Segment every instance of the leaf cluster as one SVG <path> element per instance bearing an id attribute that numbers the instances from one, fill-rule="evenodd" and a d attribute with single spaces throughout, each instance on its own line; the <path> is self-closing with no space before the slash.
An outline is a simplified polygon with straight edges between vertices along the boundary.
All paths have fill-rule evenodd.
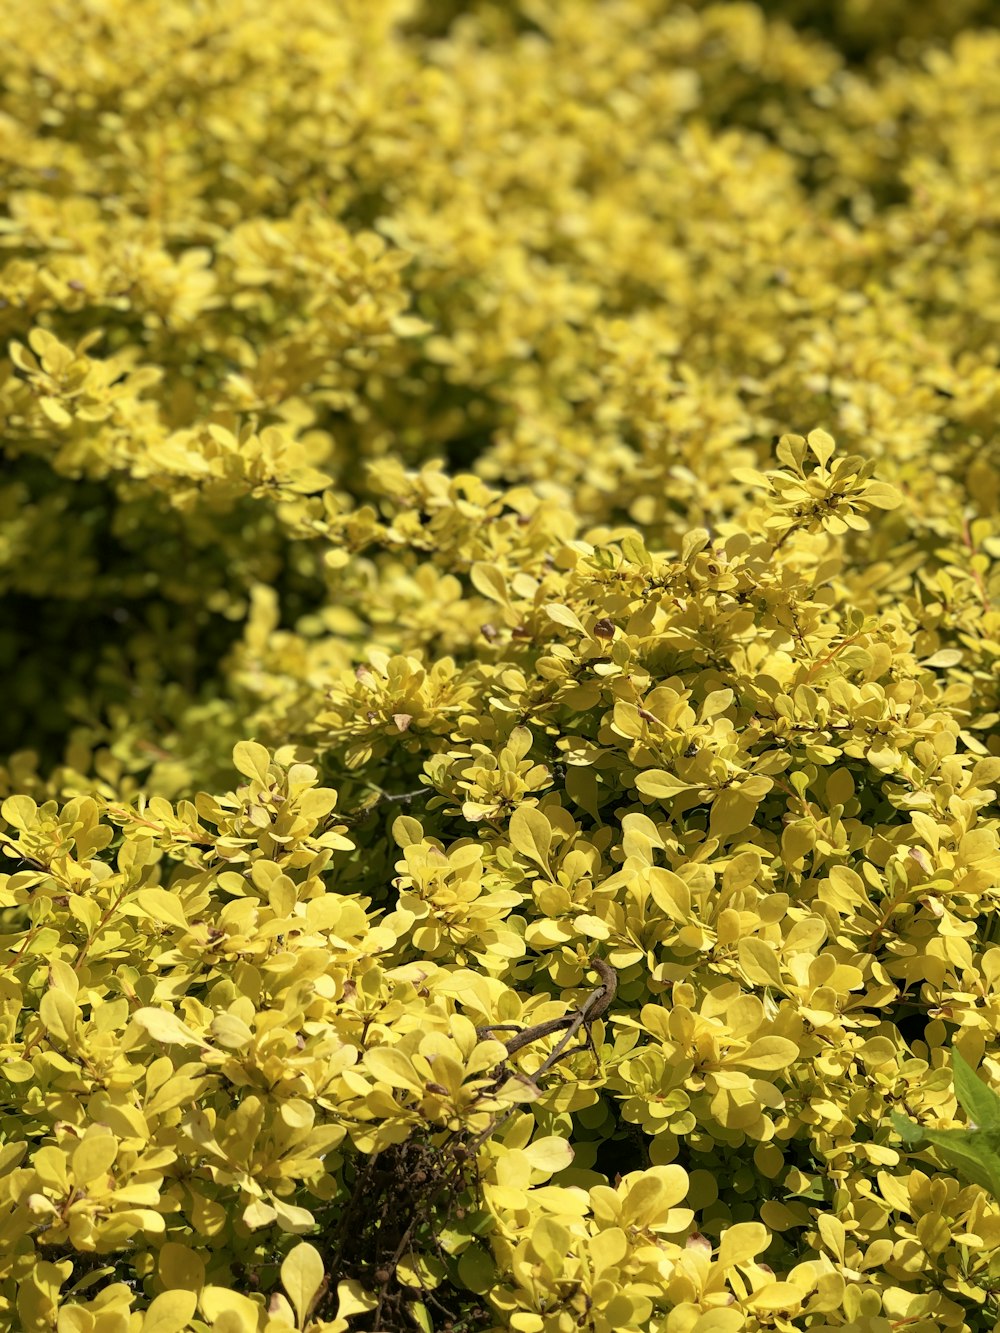
<path id="1" fill-rule="evenodd" d="M 44 0 L 0 7 L 0 460 L 0 663 L 7 691 L 0 727 L 0 1328 L 38 1333 L 473 1333 L 987 1332 L 1000 1317 L 999 1121 L 989 1084 L 1000 1079 L 1000 474 L 996 444 L 1000 38 L 980 0 L 845 6 L 597 0 L 304 0 L 286 13 L 262 0 Z"/>

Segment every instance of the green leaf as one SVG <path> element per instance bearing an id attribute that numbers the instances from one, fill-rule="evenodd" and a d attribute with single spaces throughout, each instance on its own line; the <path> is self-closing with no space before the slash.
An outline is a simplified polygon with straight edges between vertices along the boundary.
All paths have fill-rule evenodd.
<path id="1" fill-rule="evenodd" d="M 1000 1141 L 1000 1135 L 988 1135 L 982 1132 L 963 1130 L 926 1130 L 925 1134 L 945 1163 L 965 1175 L 968 1180 L 988 1190 L 996 1199 L 1000 1200 L 1000 1154 L 996 1151 Z"/>
<path id="2" fill-rule="evenodd" d="M 497 1278 L 496 1265 L 492 1257 L 480 1243 L 475 1242 L 460 1254 L 458 1261 L 458 1276 L 463 1285 L 471 1291 L 481 1294 L 488 1292 L 496 1284 Z"/>
<path id="3" fill-rule="evenodd" d="M 895 1112 L 892 1117 L 895 1130 L 904 1143 L 915 1145 L 925 1141 L 931 1145 L 943 1162 L 969 1181 L 981 1185 L 1000 1201 L 1000 1097 L 982 1081 L 957 1049 L 952 1048 L 952 1059 L 954 1087 L 959 1103 L 969 1118 L 970 1128 L 941 1130 L 923 1127 Z"/>
<path id="4" fill-rule="evenodd" d="M 897 1134 L 906 1144 L 915 1144 L 924 1140 L 926 1136 L 924 1128 L 910 1119 L 894 1111 L 891 1118 Z"/>
<path id="5" fill-rule="evenodd" d="M 1000 1201 L 1000 1131 L 986 1131 L 962 1129 L 939 1130 L 923 1127 L 894 1112 L 892 1118 L 895 1129 L 905 1143 L 916 1146 L 924 1140 L 931 1145 L 944 1163 L 973 1183 L 981 1185 Z"/>
<path id="6" fill-rule="evenodd" d="M 954 1088 L 959 1104 L 975 1127 L 984 1130 L 1000 1130 L 1000 1098 L 995 1091 L 982 1081 L 957 1049 L 952 1048 L 952 1059 Z"/>

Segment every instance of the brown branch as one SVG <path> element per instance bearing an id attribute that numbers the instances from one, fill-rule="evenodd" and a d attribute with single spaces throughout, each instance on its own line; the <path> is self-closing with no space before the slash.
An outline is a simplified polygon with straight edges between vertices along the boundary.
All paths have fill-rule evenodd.
<path id="1" fill-rule="evenodd" d="M 844 650 L 862 636 L 860 630 L 844 639 L 823 657 L 814 662 L 807 672 L 805 679 L 810 680 L 818 670 L 832 661 Z"/>
<path id="2" fill-rule="evenodd" d="M 563 1031 L 564 1035 L 532 1076 L 525 1076 L 528 1082 L 537 1088 L 537 1080 L 560 1060 L 579 1049 L 593 1048 L 589 1025 L 608 1010 L 617 992 L 617 972 L 602 959 L 592 959 L 591 966 L 601 979 L 601 986 L 595 989 L 578 1009 L 557 1019 L 547 1020 L 515 1034 L 504 1043 L 509 1055 L 529 1044 L 557 1031 Z M 480 1147 L 518 1109 L 515 1102 L 468 1145 L 468 1155 L 473 1158 Z M 404 1232 L 391 1258 L 384 1266 L 389 1275 L 393 1274 L 412 1240 L 418 1219 L 414 1218 Z M 463 1159 L 454 1162 L 428 1198 L 427 1205 L 431 1207 L 462 1170 Z M 374 1318 L 375 1326 L 380 1327 L 390 1279 L 382 1281 Z M 491 1032 L 512 1029 L 513 1024 L 496 1024 L 476 1028 L 481 1040 L 489 1038 Z M 581 1027 L 586 1030 L 586 1041 L 579 1047 L 568 1049 L 568 1044 Z"/>
<path id="3" fill-rule="evenodd" d="M 586 1036 L 584 1043 L 576 1049 L 593 1049 L 589 1026 L 609 1008 L 617 992 L 617 975 L 614 969 L 602 959 L 593 959 L 591 965 L 601 978 L 602 985 L 592 992 L 580 1008 L 557 1019 L 548 1020 L 521 1031 L 505 1042 L 508 1055 L 556 1031 L 564 1031 L 563 1036 L 533 1075 L 525 1076 L 528 1082 L 537 1088 L 537 1080 L 569 1053 L 568 1044 L 581 1027 L 585 1028 Z M 515 1103 L 492 1122 L 472 1143 L 471 1148 L 475 1152 L 516 1110 Z M 488 1038 L 494 1027 L 487 1026 L 476 1030 L 481 1039 Z M 507 1028 L 512 1025 L 498 1025 L 498 1028 Z"/>
<path id="4" fill-rule="evenodd" d="M 585 1021 L 588 1025 L 609 1009 L 617 990 L 617 974 L 603 959 L 594 959 L 591 965 L 601 978 L 602 985 L 590 995 L 580 1010 L 554 1019 L 544 1021 L 524 1030 L 516 1029 L 516 1035 L 504 1041 L 508 1055 L 554 1032 L 569 1029 L 565 1037 L 557 1049 L 561 1050 L 572 1035 Z M 476 1028 L 481 1041 L 496 1031 L 513 1029 L 516 1025 L 498 1024 Z"/>

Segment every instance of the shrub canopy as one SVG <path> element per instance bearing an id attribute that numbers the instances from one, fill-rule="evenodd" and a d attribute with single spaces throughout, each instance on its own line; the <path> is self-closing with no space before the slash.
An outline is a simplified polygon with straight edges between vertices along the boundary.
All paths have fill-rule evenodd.
<path id="1" fill-rule="evenodd" d="M 0 0 L 0 336 L 0 652 L 7 699 L 0 726 L 0 1327 L 38 1333 L 335 1333 L 381 1327 L 558 1333 L 985 1332 L 1000 1320 L 1000 1203 L 894 1128 L 894 1111 L 938 1132 L 963 1126 L 948 1050 L 1000 1081 L 1000 683 L 1000 339 L 1000 41 L 989 2 L 683 4 L 668 0 L 301 0 L 291 8 L 260 0 Z M 522 1046 L 503 1025 L 546 1029 Z"/>

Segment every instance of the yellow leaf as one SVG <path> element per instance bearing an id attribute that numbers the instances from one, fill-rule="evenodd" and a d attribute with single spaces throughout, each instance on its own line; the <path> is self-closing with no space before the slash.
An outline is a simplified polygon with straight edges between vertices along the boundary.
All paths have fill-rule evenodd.
<path id="1" fill-rule="evenodd" d="M 845 1263 L 846 1239 L 846 1229 L 840 1219 L 828 1214 L 821 1214 L 817 1220 L 818 1229 L 826 1247 L 841 1263 Z"/>
<path id="2" fill-rule="evenodd" d="M 560 1272 L 571 1245 L 571 1235 L 568 1229 L 549 1216 L 543 1216 L 534 1226 L 530 1239 L 531 1248 L 542 1263 L 554 1273 Z"/>
<path id="3" fill-rule="evenodd" d="M 941 649 L 930 656 L 919 661 L 918 665 L 925 667 L 944 668 L 956 666 L 962 661 L 963 653 L 957 649 Z"/>
<path id="4" fill-rule="evenodd" d="M 647 881 L 651 896 L 656 905 L 674 921 L 683 924 L 691 921 L 691 894 L 687 884 L 680 876 L 664 867 L 653 866 L 648 870 Z"/>
<path id="5" fill-rule="evenodd" d="M 620 1227 L 607 1227 L 590 1238 L 588 1246 L 596 1274 L 604 1269 L 621 1264 L 629 1250 L 628 1238 Z"/>
<path id="6" fill-rule="evenodd" d="M 269 753 L 264 746 L 255 741 L 243 741 L 236 744 L 233 751 L 233 763 L 238 772 L 257 781 L 266 786 L 268 784 L 270 759 Z"/>
<path id="7" fill-rule="evenodd" d="M 61 1193 L 68 1192 L 68 1182 L 66 1156 L 62 1150 L 54 1145 L 47 1145 L 38 1149 L 31 1160 L 31 1164 L 43 1184 Z"/>
<path id="8" fill-rule="evenodd" d="M 534 1170 L 550 1175 L 562 1170 L 571 1165 L 574 1157 L 574 1150 L 567 1140 L 554 1136 L 549 1136 L 535 1141 L 522 1151 Z"/>
<path id="9" fill-rule="evenodd" d="M 220 1045 L 228 1049 L 241 1049 L 249 1045 L 253 1040 L 253 1033 L 250 1027 L 236 1015 L 229 1013 L 221 1013 L 216 1015 L 211 1024 L 210 1035 Z"/>
<path id="10" fill-rule="evenodd" d="M 52 959 L 49 963 L 49 983 L 51 988 L 64 991 L 75 1000 L 79 992 L 79 977 L 75 970 L 68 963 L 61 959 Z"/>
<path id="11" fill-rule="evenodd" d="M 257 1333 L 259 1322 L 251 1322 L 251 1317 L 242 1310 L 227 1309 L 220 1312 L 213 1320 L 211 1326 L 211 1333 Z"/>
<path id="12" fill-rule="evenodd" d="M 14 795 L 5 799 L 0 807 L 0 816 L 9 824 L 22 831 L 26 831 L 32 828 L 37 818 L 37 804 L 31 797 L 24 795 Z"/>
<path id="13" fill-rule="evenodd" d="M 821 429 L 815 429 L 808 434 L 807 441 L 811 450 L 821 465 L 825 466 L 835 451 L 836 446 L 833 437 Z"/>
<path id="14" fill-rule="evenodd" d="M 662 1222 L 671 1208 L 685 1198 L 688 1190 L 688 1177 L 686 1171 L 678 1165 L 653 1166 L 642 1172 L 628 1190 L 622 1203 L 621 1220 L 623 1226 L 650 1227 Z"/>
<path id="15" fill-rule="evenodd" d="M 273 1291 L 270 1297 L 268 1308 L 268 1321 L 266 1327 L 266 1333 L 278 1333 L 279 1329 L 293 1329 L 297 1326 L 294 1312 L 286 1297 L 281 1292 Z M 329 1324 L 323 1324 L 324 1333 L 336 1333 L 335 1329 Z"/>
<path id="16" fill-rule="evenodd" d="M 781 987 L 781 973 L 774 945 L 763 940 L 752 938 L 741 940 L 738 946 L 738 956 L 740 968 L 748 981 L 755 985 Z"/>
<path id="17" fill-rule="evenodd" d="M 338 1315 L 342 1318 L 347 1318 L 355 1314 L 364 1313 L 374 1309 L 377 1304 L 376 1298 L 366 1292 L 355 1279 L 339 1282 L 337 1289 L 338 1299 Z"/>
<path id="18" fill-rule="evenodd" d="M 40 408 L 44 414 L 53 424 L 61 426 L 71 425 L 73 420 L 72 416 L 58 400 L 49 396 L 44 396 L 38 399 Z"/>
<path id="19" fill-rule="evenodd" d="M 760 1038 L 753 1042 L 746 1051 L 729 1059 L 728 1063 L 766 1071 L 774 1071 L 791 1066 L 798 1056 L 799 1049 L 795 1042 L 788 1039 L 774 1036 Z"/>
<path id="20" fill-rule="evenodd" d="M 712 803 L 709 830 L 712 837 L 725 838 L 742 831 L 752 823 L 759 802 L 738 789 L 730 788 L 721 792 Z"/>
<path id="21" fill-rule="evenodd" d="M 310 1129 L 315 1122 L 315 1111 L 313 1105 L 301 1099 L 288 1099 L 281 1103 L 279 1110 L 280 1117 L 285 1124 L 294 1129 Z"/>
<path id="22" fill-rule="evenodd" d="M 525 1075 L 516 1070 L 501 1086 L 494 1095 L 498 1101 L 505 1104 L 528 1103 L 539 1100 L 542 1095 L 542 1091 L 539 1086 Z"/>
<path id="23" fill-rule="evenodd" d="M 496 567 L 480 562 L 475 562 L 471 567 L 469 576 L 474 588 L 484 597 L 492 601 L 505 605 L 509 605 L 509 596 L 505 579 L 501 572 Z"/>
<path id="24" fill-rule="evenodd" d="M 12 361 L 17 368 L 29 374 L 36 373 L 39 369 L 38 363 L 21 343 L 12 340 L 8 345 L 8 353 Z"/>
<path id="25" fill-rule="evenodd" d="M 244 1224 L 252 1230 L 267 1226 L 274 1222 L 277 1216 L 275 1209 L 263 1199 L 257 1198 L 245 1207 L 242 1216 Z"/>
<path id="26" fill-rule="evenodd" d="M 789 1282 L 772 1282 L 748 1297 L 747 1303 L 755 1310 L 764 1311 L 794 1310 L 806 1299 L 807 1293 Z"/>
<path id="27" fill-rule="evenodd" d="M 552 836 L 552 829 L 547 817 L 534 807 L 519 806 L 511 817 L 508 828 L 508 836 L 514 849 L 543 868 L 548 868 L 548 858 Z"/>
<path id="28" fill-rule="evenodd" d="M 734 857 L 725 868 L 723 875 L 723 885 L 727 894 L 734 893 L 751 885 L 761 871 L 761 860 L 759 854 L 754 852 L 743 852 Z"/>
<path id="29" fill-rule="evenodd" d="M 117 1140 L 111 1133 L 89 1134 L 79 1142 L 72 1155 L 71 1164 L 74 1181 L 77 1186 L 84 1186 L 106 1175 L 116 1159 L 119 1145 Z"/>
<path id="30" fill-rule="evenodd" d="M 415 1301 L 408 1307 L 408 1311 L 411 1317 L 418 1326 L 422 1333 L 434 1333 L 433 1326 L 430 1316 L 425 1303 Z"/>
<path id="31" fill-rule="evenodd" d="M 35 1077 L 34 1067 L 30 1061 L 20 1060 L 8 1060 L 0 1070 L 4 1078 L 13 1083 L 26 1083 Z"/>
<path id="32" fill-rule="evenodd" d="M 63 989 L 48 989 L 39 1002 L 39 1015 L 48 1033 L 64 1044 L 70 1041 L 80 1016 L 80 1012 L 73 1000 Z"/>
<path id="33" fill-rule="evenodd" d="M 545 1320 L 539 1315 L 526 1311 L 517 1311 L 509 1317 L 509 1325 L 514 1333 L 541 1333 L 545 1326 Z"/>
<path id="34" fill-rule="evenodd" d="M 166 1044 L 197 1045 L 208 1045 L 186 1027 L 176 1014 L 170 1011 L 154 1007 L 146 1007 L 136 1011 L 133 1017 L 136 1023 L 145 1029 L 154 1040 Z"/>
<path id="35" fill-rule="evenodd" d="M 158 1273 L 160 1281 L 166 1289 L 176 1288 L 185 1290 L 198 1291 L 204 1285 L 205 1263 L 201 1256 L 188 1246 L 175 1242 L 167 1242 L 160 1248 L 158 1258 Z"/>
<path id="36" fill-rule="evenodd" d="M 682 792 L 688 790 L 689 785 L 681 779 L 663 770 L 652 769 L 641 773 L 634 779 L 637 790 L 656 799 L 671 799 Z"/>
<path id="37" fill-rule="evenodd" d="M 257 1333 L 259 1318 L 263 1308 L 245 1296 L 225 1287 L 209 1285 L 202 1290 L 199 1299 L 200 1308 L 206 1319 L 215 1326 L 221 1325 L 224 1316 L 228 1316 L 226 1327 L 232 1328 L 235 1333 Z"/>
<path id="38" fill-rule="evenodd" d="M 863 494 L 864 503 L 883 509 L 891 509 L 900 506 L 903 500 L 902 494 L 889 483 L 881 482 L 870 482 L 865 488 Z"/>
<path id="39" fill-rule="evenodd" d="M 162 921 L 186 931 L 188 927 L 187 918 L 176 895 L 162 888 L 154 887 L 138 891 L 135 896 L 136 905 L 153 921 Z"/>
<path id="40" fill-rule="evenodd" d="M 289 1234 L 301 1234 L 315 1227 L 315 1217 L 308 1209 L 291 1204 L 282 1199 L 272 1195 L 271 1199 L 276 1215 L 276 1222 L 280 1229 Z"/>
<path id="41" fill-rule="evenodd" d="M 150 1304 L 144 1316 L 140 1333 L 182 1333 L 194 1315 L 197 1305 L 197 1292 L 186 1290 L 171 1290 L 156 1296 Z"/>
<path id="42" fill-rule="evenodd" d="M 95 1327 L 95 1316 L 80 1305 L 65 1305 L 59 1311 L 56 1323 L 56 1333 L 94 1333 Z"/>
<path id="43" fill-rule="evenodd" d="M 605 940 L 609 938 L 611 930 L 607 923 L 594 915 L 583 913 L 573 919 L 573 927 L 580 934 L 599 940 Z"/>
<path id="44" fill-rule="evenodd" d="M 316 788 L 301 793 L 296 799 L 296 806 L 300 814 L 309 819 L 320 819 L 331 812 L 337 804 L 338 794 L 335 790 L 326 788 Z"/>
<path id="45" fill-rule="evenodd" d="M 561 626 L 572 629 L 582 634 L 587 634 L 585 628 L 575 613 L 571 608 L 561 604 L 549 604 L 544 609 L 549 618 Z"/>
<path id="46" fill-rule="evenodd" d="M 691 1328 L 690 1333 L 740 1333 L 745 1327 L 745 1317 L 742 1311 L 735 1308 L 722 1308 L 709 1311 L 698 1318 Z"/>
<path id="47" fill-rule="evenodd" d="M 392 1088 L 400 1088 L 422 1093 L 424 1089 L 410 1061 L 402 1052 L 389 1047 L 374 1047 L 364 1053 L 364 1066 L 378 1080 L 386 1083 Z"/>
<path id="48" fill-rule="evenodd" d="M 722 714 L 733 704 L 735 696 L 733 690 L 729 688 L 724 688 L 709 693 L 705 698 L 700 711 L 702 720 L 706 721 Z"/>
<path id="49" fill-rule="evenodd" d="M 722 1270 L 738 1265 L 750 1262 L 767 1247 L 769 1240 L 767 1229 L 758 1222 L 738 1223 L 722 1232 L 717 1262 Z"/>
<path id="50" fill-rule="evenodd" d="M 404 850 L 409 846 L 422 840 L 423 836 L 423 829 L 418 820 L 411 816 L 399 816 L 392 824 L 392 836 L 398 846 Z"/>
<path id="51" fill-rule="evenodd" d="M 301 1242 L 292 1249 L 282 1263 L 280 1271 L 282 1284 L 297 1313 L 300 1326 L 304 1325 L 324 1281 L 324 1265 L 318 1250 L 308 1242 Z"/>

